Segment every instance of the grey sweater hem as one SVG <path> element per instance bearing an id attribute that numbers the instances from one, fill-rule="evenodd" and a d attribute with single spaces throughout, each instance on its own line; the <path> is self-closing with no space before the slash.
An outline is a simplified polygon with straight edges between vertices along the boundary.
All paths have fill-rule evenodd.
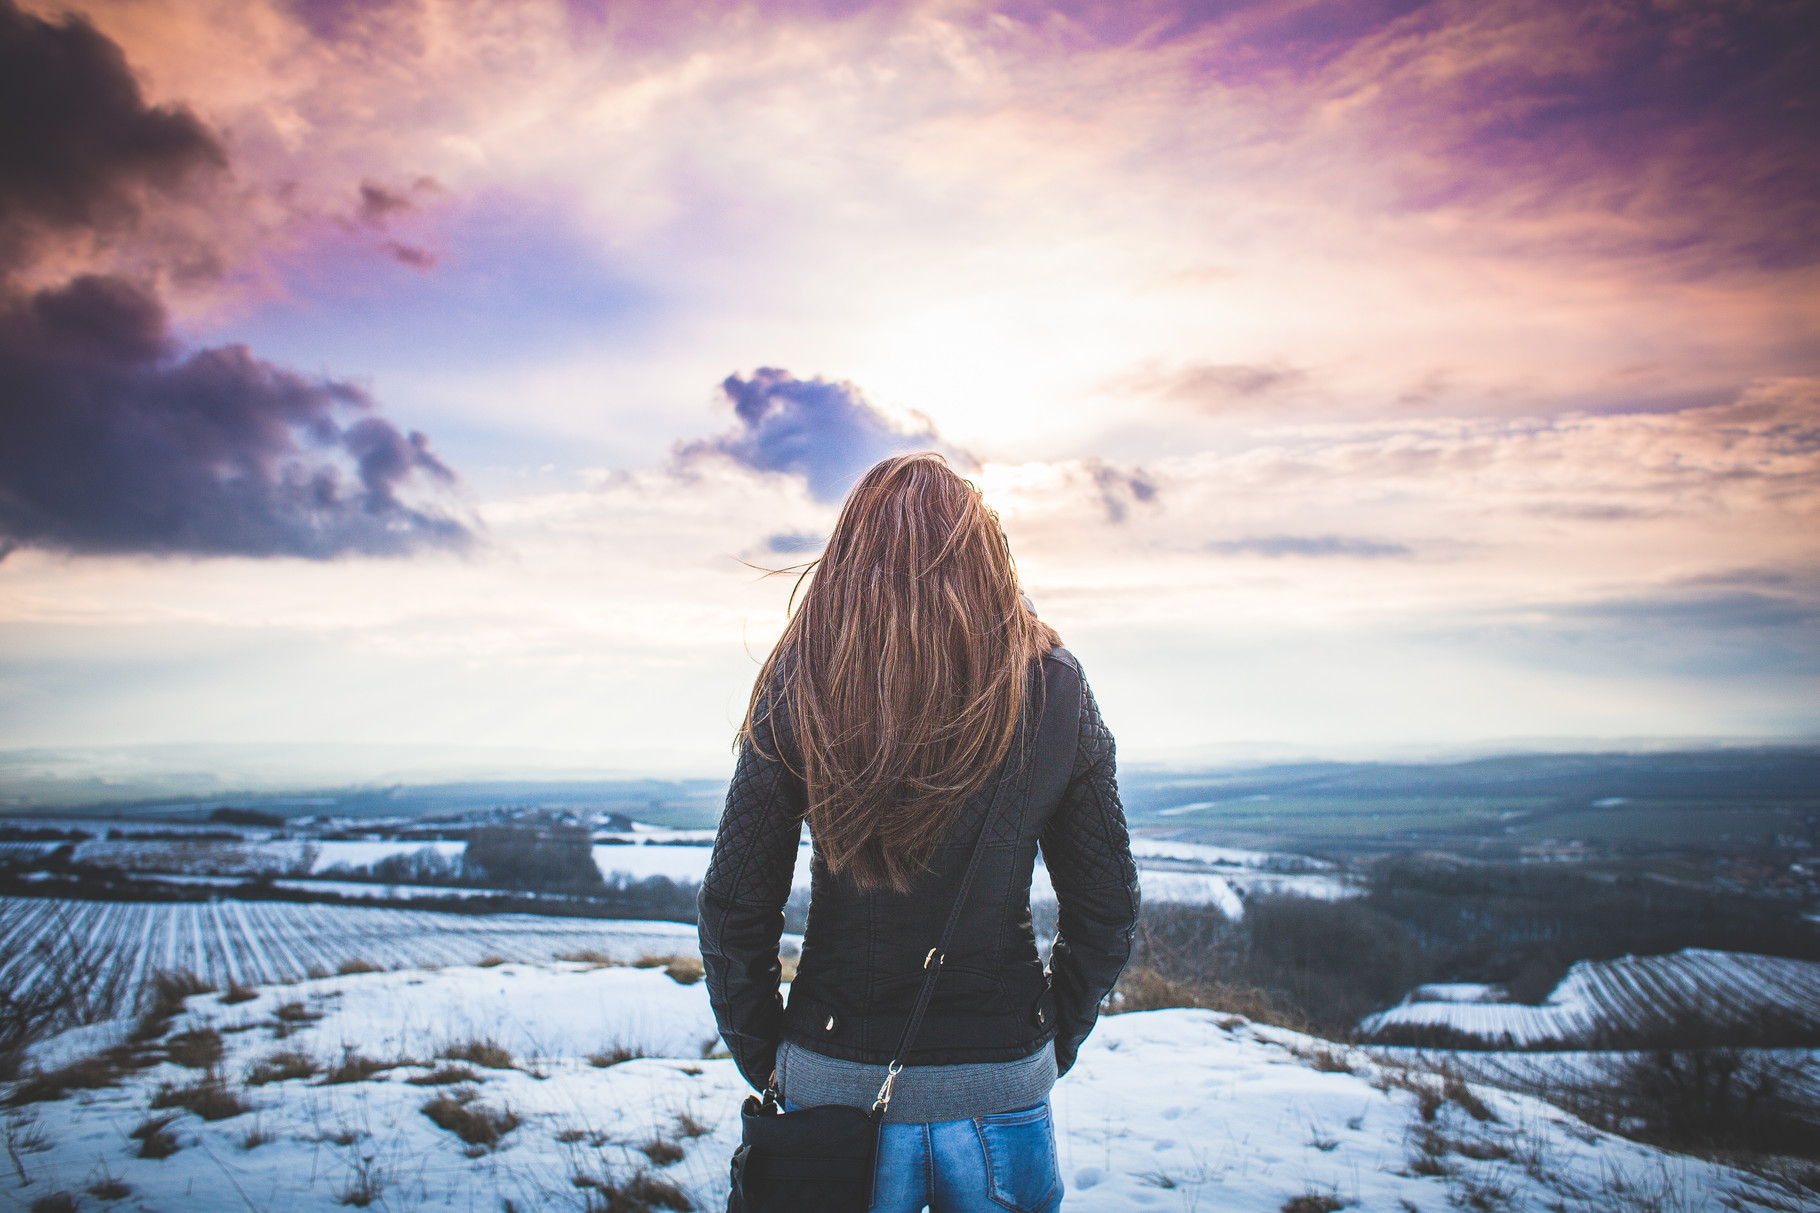
<path id="1" fill-rule="evenodd" d="M 887 1122 L 930 1123 L 971 1118 L 1030 1107 L 1047 1099 L 1058 1075 L 1053 1042 L 1027 1057 L 1016 1061 L 904 1067 L 894 1083 L 892 1099 L 884 1118 Z M 827 1057 L 786 1041 L 781 1044 L 776 1057 L 781 1095 L 799 1108 L 833 1104 L 871 1108 L 888 1067 Z"/>

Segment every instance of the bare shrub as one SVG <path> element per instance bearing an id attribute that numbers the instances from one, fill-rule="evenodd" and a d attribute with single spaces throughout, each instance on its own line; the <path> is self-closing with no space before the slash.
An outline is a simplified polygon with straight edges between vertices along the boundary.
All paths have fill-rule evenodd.
<path id="1" fill-rule="evenodd" d="M 187 1068 L 207 1070 L 219 1063 L 224 1053 L 223 1039 L 221 1033 L 213 1028 L 201 1028 L 179 1034 L 171 1038 L 166 1045 L 167 1056 L 174 1063 Z"/>
<path id="2" fill-rule="evenodd" d="M 246 1081 L 251 1086 L 265 1085 L 274 1082 L 313 1077 L 322 1071 L 321 1065 L 312 1057 L 300 1050 L 288 1049 L 273 1052 L 257 1062 L 249 1072 Z"/>
<path id="3" fill-rule="evenodd" d="M 184 1011 L 186 1000 L 191 996 L 212 992 L 215 988 L 192 971 L 160 971 L 148 982 L 144 995 L 144 1005 L 134 1035 L 137 1040 L 150 1040 L 161 1036 L 169 1030 L 171 1020 Z"/>
<path id="4" fill-rule="evenodd" d="M 486 1068 L 503 1070 L 515 1068 L 512 1053 L 491 1038 L 483 1039 L 473 1038 L 466 1041 L 453 1043 L 438 1051 L 438 1057 L 452 1060 L 463 1061 Z"/>
<path id="5" fill-rule="evenodd" d="M 471 1069 L 464 1065 L 444 1065 L 429 1072 L 407 1078 L 406 1082 L 412 1085 L 427 1086 L 450 1085 L 469 1082 L 479 1081 L 479 1076 Z"/>
<path id="6" fill-rule="evenodd" d="M 210 1121 L 227 1119 L 245 1113 L 249 1108 L 235 1092 L 218 1079 L 206 1079 L 187 1086 L 164 1085 L 151 1097 L 150 1106 L 155 1109 L 178 1107 L 184 1108 Z"/>
<path id="7" fill-rule="evenodd" d="M 495 1147 L 502 1136 L 520 1124 L 520 1118 L 509 1109 L 494 1109 L 478 1102 L 479 1092 L 472 1088 L 459 1088 L 439 1095 L 422 1105 L 421 1111 L 438 1126 L 453 1133 L 470 1146 L 485 1150 Z"/>
<path id="8" fill-rule="evenodd" d="M 1816 1086 L 1815 1061 L 1807 1054 L 1791 1056 L 1733 1048 L 1689 1048 L 1620 1056 L 1605 1066 L 1599 1078 L 1540 1093 L 1604 1130 L 1670 1148 L 1715 1153 L 1737 1152 L 1820 1159 L 1820 1124 L 1801 1093 Z"/>
<path id="9" fill-rule="evenodd" d="M 128 1135 L 132 1138 L 141 1142 L 138 1157 L 150 1159 L 162 1159 L 175 1153 L 182 1147 L 168 1127 L 178 1118 L 175 1113 L 148 1118 Z"/>
<path id="10" fill-rule="evenodd" d="M 19 1071 L 27 1045 L 68 1027 L 95 1022 L 112 1014 L 126 978 L 121 968 L 112 965 L 104 950 L 92 947 L 69 914 L 54 910 L 48 921 L 34 924 L 32 942 L 24 949 L 10 953 L 0 965 L 0 1079 L 9 1079 Z M 0 937 L 18 938 L 15 932 L 24 929 L 22 909 L 14 908 L 0 918 Z"/>
<path id="11" fill-rule="evenodd" d="M 481 827 L 471 832 L 462 861 L 463 872 L 491 886 L 501 888 L 584 894 L 601 892 L 606 882 L 592 855 L 592 832 L 585 827 L 557 822 L 523 822 Z"/>

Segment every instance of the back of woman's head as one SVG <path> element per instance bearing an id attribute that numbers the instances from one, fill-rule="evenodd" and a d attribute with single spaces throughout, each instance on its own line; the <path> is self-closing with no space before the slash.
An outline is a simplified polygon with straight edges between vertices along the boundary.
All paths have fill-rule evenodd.
<path id="1" fill-rule="evenodd" d="M 1035 660 L 1060 641 L 1026 606 L 999 521 L 973 486 L 953 472 L 938 454 L 889 458 L 870 469 L 852 490 L 787 628 L 759 677 L 741 736 L 752 737 L 759 717 L 781 700 L 808 788 L 810 827 L 828 864 L 863 887 L 905 889 L 925 864 L 958 806 L 989 780 L 1013 744 Z"/>

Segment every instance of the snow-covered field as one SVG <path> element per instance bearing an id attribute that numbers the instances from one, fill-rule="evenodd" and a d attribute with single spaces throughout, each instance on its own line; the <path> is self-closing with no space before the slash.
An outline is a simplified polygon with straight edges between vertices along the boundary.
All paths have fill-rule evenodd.
<path id="1" fill-rule="evenodd" d="M 1749 954 L 1686 949 L 1672 954 L 1575 963 L 1546 1001 L 1537 1006 L 1496 1001 L 1498 988 L 1457 985 L 1417 988 L 1402 1004 L 1366 1018 L 1358 1027 L 1366 1039 L 1394 1028 L 1445 1026 L 1494 1047 L 1517 1049 L 1547 1046 L 1566 1048 L 1589 1045 L 1605 1033 L 1670 1022 L 1677 1012 L 1695 1013 L 1710 1025 L 1749 1025 L 1770 1007 L 1811 1026 L 1820 1025 L 1820 963 Z"/>
<path id="2" fill-rule="evenodd" d="M 309 876 L 318 879 L 340 868 L 365 868 L 383 859 L 430 850 L 446 860 L 460 860 L 466 845 L 458 841 L 420 842 L 368 840 L 254 839 L 246 842 L 103 839 L 78 844 L 76 860 L 140 873 L 215 880 L 263 874 L 291 879 Z M 1219 905 L 1230 917 L 1242 915 L 1242 896 L 1278 892 L 1333 899 L 1359 892 L 1328 864 L 1306 858 L 1139 837 L 1133 840 L 1144 896 L 1148 901 Z M 668 829 L 642 825 L 620 835 L 630 842 L 596 844 L 591 850 L 597 866 L 608 879 L 642 880 L 659 876 L 678 882 L 700 882 L 706 874 L 714 831 Z M 798 848 L 795 885 L 808 886 L 811 849 L 806 839 Z M 1033 901 L 1054 901 L 1053 889 L 1040 862 L 1033 881 Z M 355 885 L 336 889 L 347 896 L 408 896 Z M 54 844 L 30 843 L 31 853 L 54 848 Z"/>
<path id="3" fill-rule="evenodd" d="M 256 1000 L 230 1005 L 211 993 L 195 996 L 161 1039 L 177 1045 L 213 1028 L 224 1051 L 213 1070 L 246 1110 L 218 1101 L 213 1121 L 178 1106 L 153 1110 L 152 1102 L 206 1078 L 167 1059 L 119 1076 L 116 1085 L 8 1108 L 3 1122 L 19 1168 L 10 1194 L 24 1207 L 55 1192 L 110 1191 L 109 1208 L 146 1211 L 334 1210 L 351 1201 L 389 1210 L 580 1210 L 607 1207 L 606 1190 L 662 1196 L 675 1208 L 720 1208 L 745 1088 L 729 1060 L 702 1057 L 714 1042 L 705 991 L 652 970 L 515 964 L 339 977 L 262 990 Z M 1438 1213 L 1452 1207 L 1602 1211 L 1716 1208 L 1757 1191 L 1748 1175 L 1605 1136 L 1540 1101 L 1485 1088 L 1472 1102 L 1443 1098 L 1425 1120 L 1416 1091 L 1438 1080 L 1330 1050 L 1323 1042 L 1205 1011 L 1173 1010 L 1106 1018 L 1053 1095 L 1068 1212 L 1277 1210 L 1296 1196 L 1329 1194 L 1367 1213 Z M 36 1048 L 34 1062 L 55 1066 L 126 1032 L 121 1024 L 71 1033 Z M 424 1112 L 425 1105 L 493 1118 L 498 1140 L 467 1143 Z M 433 1085 L 438 1057 L 479 1039 L 504 1049 Z M 355 1067 L 354 1081 L 326 1083 L 320 1068 L 347 1062 L 350 1051 L 386 1068 Z M 249 1086 L 245 1080 L 261 1061 L 317 1071 Z M 154 1137 L 169 1156 L 146 1158 L 134 1133 L 155 1117 L 171 1117 Z"/>
<path id="4" fill-rule="evenodd" d="M 149 976 L 159 971 L 190 972 L 219 987 L 290 981 L 333 972 L 351 961 L 386 968 L 471 964 L 490 956 L 537 961 L 585 951 L 629 961 L 646 954 L 696 954 L 696 929 L 691 925 L 658 921 L 625 921 L 512 914 L 475 916 L 424 911 L 258 901 L 154 903 L 96 902 L 0 898 L 0 977 L 9 979 L 17 969 L 35 975 L 46 962 L 37 945 L 47 940 L 52 963 L 62 954 L 59 944 L 65 937 L 79 940 L 85 955 L 105 957 L 104 982 L 118 999 L 133 1000 Z"/>

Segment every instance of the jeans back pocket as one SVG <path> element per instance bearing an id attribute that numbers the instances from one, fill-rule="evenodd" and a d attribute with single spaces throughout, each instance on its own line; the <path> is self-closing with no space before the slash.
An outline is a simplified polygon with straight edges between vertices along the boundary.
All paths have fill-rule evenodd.
<path id="1" fill-rule="evenodd" d="M 1045 1213 L 1058 1202 L 1061 1186 L 1050 1106 L 1047 1101 L 1031 1108 L 974 1118 L 974 1125 L 986 1159 L 992 1201 L 1015 1213 Z"/>

